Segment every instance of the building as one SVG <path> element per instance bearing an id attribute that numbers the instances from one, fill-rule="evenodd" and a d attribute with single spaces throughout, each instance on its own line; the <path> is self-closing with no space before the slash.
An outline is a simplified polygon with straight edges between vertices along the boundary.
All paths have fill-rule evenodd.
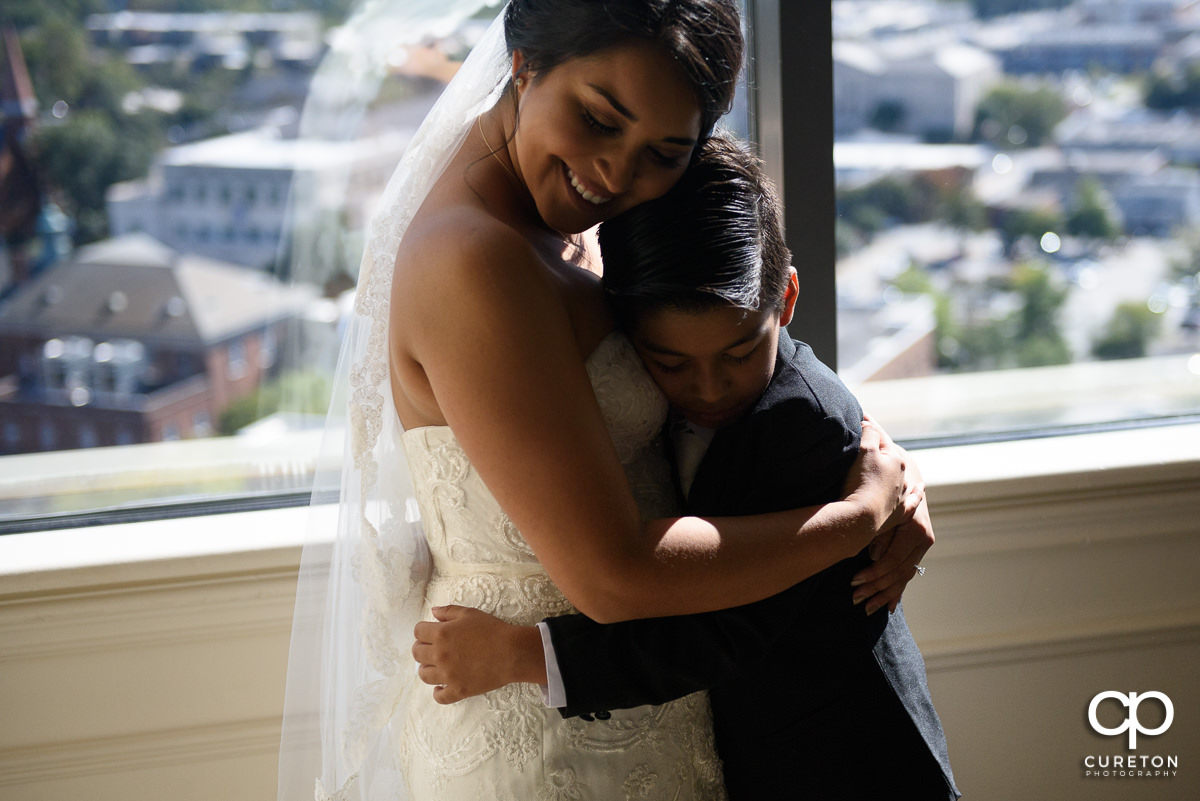
<path id="1" fill-rule="evenodd" d="M 1149 71 L 1163 51 L 1163 35 L 1158 27 L 1146 24 L 1066 25 L 1032 32 L 1019 42 L 997 49 L 1005 74 L 1024 74 L 1057 73 L 1068 71 L 1091 72 L 1097 70 L 1121 74 L 1128 74 Z"/>
<path id="2" fill-rule="evenodd" d="M 286 287 L 270 277 L 201 257 L 180 253 L 140 233 L 113 239 L 80 249 L 72 259 L 57 264 L 22 285 L 0 307 L 0 453 L 16 453 L 180 439 L 214 434 L 220 412 L 232 401 L 253 391 L 277 369 L 277 350 L 291 322 L 300 316 L 311 295 Z"/>
<path id="3" fill-rule="evenodd" d="M 1113 118 L 1079 111 L 1059 125 L 1055 132 L 1055 138 L 1061 148 L 1068 151 L 1127 151 L 1157 154 L 1175 164 L 1200 165 L 1200 119 L 1186 112 L 1162 113 L 1138 109 Z"/>
<path id="4" fill-rule="evenodd" d="M 1167 168 L 1151 175 L 1137 177 L 1112 188 L 1113 199 L 1121 211 L 1127 233 L 1169 237 L 1181 229 L 1195 229 L 1200 223 L 1200 176 L 1193 170 Z"/>
<path id="5" fill-rule="evenodd" d="M 382 191 L 412 133 L 394 130 L 369 139 L 338 141 L 282 137 L 276 128 L 264 128 L 169 148 L 162 153 L 147 180 L 114 185 L 107 196 L 110 228 L 114 236 L 141 231 L 176 249 L 263 270 L 275 266 L 286 231 L 316 224 L 323 216 L 349 214 L 344 222 L 349 230 L 362 230 L 369 208 Z"/>
<path id="6" fill-rule="evenodd" d="M 998 61 L 985 51 L 969 45 L 939 41 L 863 42 L 842 40 L 834 42 L 835 131 L 841 136 L 866 127 L 879 127 L 941 141 L 966 139 L 971 134 L 976 107 L 983 96 L 1001 77 Z"/>
<path id="7" fill-rule="evenodd" d="M 1197 0 L 1076 0 L 1073 7 L 1081 16 L 1084 22 L 1090 24 L 1114 24 L 1118 25 L 1139 24 L 1155 24 L 1168 27 L 1182 16 L 1195 10 Z"/>
<path id="8" fill-rule="evenodd" d="M 192 70 L 203 71 L 216 68 L 242 69 L 252 62 L 258 67 L 276 64 L 314 66 L 323 50 L 321 20 L 316 12 L 259 13 L 219 12 L 197 13 L 122 12 L 90 15 L 86 22 L 92 45 L 125 50 L 127 61 L 136 67 L 184 65 Z"/>

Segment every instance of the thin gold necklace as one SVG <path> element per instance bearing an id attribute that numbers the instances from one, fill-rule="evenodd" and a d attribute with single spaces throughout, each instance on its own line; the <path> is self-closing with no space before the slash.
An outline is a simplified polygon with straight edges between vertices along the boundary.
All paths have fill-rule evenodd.
<path id="1" fill-rule="evenodd" d="M 511 176 L 513 180 L 520 184 L 519 180 L 510 166 L 504 163 L 499 157 L 496 149 L 492 148 L 484 130 L 482 126 L 482 116 L 477 117 L 477 127 L 480 133 L 484 143 L 493 159 Z"/>

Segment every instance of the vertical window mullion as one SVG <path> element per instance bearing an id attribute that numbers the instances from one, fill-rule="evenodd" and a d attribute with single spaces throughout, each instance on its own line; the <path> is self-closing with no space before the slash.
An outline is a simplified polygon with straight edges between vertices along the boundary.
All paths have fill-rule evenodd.
<path id="1" fill-rule="evenodd" d="M 786 236 L 800 280 L 801 291 L 789 332 L 811 345 L 819 358 L 836 369 L 837 347 L 835 269 L 836 260 L 833 143 L 832 21 L 831 3 L 816 1 L 748 0 L 746 5 L 750 32 L 751 134 L 783 199 Z"/>

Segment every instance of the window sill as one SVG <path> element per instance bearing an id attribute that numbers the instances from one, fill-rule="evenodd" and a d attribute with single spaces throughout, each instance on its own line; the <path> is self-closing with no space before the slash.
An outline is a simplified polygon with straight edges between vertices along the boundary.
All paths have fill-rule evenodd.
<path id="1" fill-rule="evenodd" d="M 75 583 L 99 584 L 134 576 L 167 578 L 178 574 L 217 571 L 230 564 L 252 565 L 284 558 L 296 565 L 309 523 L 309 507 L 300 507 L 12 534 L 0 537 L 0 597 Z M 920 449 L 916 454 L 926 482 L 935 515 L 960 513 L 962 509 L 1055 495 L 1105 492 L 1177 484 L 1191 486 L 1200 483 L 1200 424 L 1185 424 L 1057 437 Z M 932 554 L 936 556 L 959 547 L 944 537 Z"/>
<path id="2" fill-rule="evenodd" d="M 1200 496 L 1200 424 L 922 450 L 919 457 L 928 485 L 939 542 L 924 562 L 929 573 L 911 584 L 905 597 L 909 622 L 924 654 L 961 783 L 978 790 L 999 786 L 988 773 L 989 765 L 1061 759 L 1067 750 L 1090 748 L 1079 720 L 1089 697 L 1114 682 L 1141 690 L 1162 689 L 1179 704 L 1190 703 L 1192 665 L 1200 655 L 1200 537 L 1196 536 L 1195 499 Z M 177 800 L 270 797 L 274 791 L 279 719 L 300 548 L 312 523 L 307 508 L 292 508 L 0 536 L 0 717 L 11 723 L 0 730 L 0 795 L 15 799 L 86 796 L 101 801 L 129 798 L 129 787 L 169 787 Z M 1074 773 L 1046 766 L 1051 795 L 1072 798 Z M 1200 748 L 1186 733 L 1177 751 Z M 1037 743 L 1027 735 L 1030 720 L 1039 721 Z M 1134 665 L 1152 665 L 1154 677 L 1143 678 Z"/>

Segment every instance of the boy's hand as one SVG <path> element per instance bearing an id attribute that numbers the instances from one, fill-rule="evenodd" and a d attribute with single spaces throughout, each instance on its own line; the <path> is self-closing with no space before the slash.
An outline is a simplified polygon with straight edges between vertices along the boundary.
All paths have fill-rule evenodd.
<path id="1" fill-rule="evenodd" d="M 433 697 L 439 703 L 448 704 L 493 690 L 513 682 L 546 683 L 545 658 L 540 634 L 536 627 L 512 625 L 479 610 L 460 606 L 433 607 L 435 622 L 423 621 L 415 624 L 412 654 L 418 664 L 417 675 L 423 681 L 434 686 Z"/>

